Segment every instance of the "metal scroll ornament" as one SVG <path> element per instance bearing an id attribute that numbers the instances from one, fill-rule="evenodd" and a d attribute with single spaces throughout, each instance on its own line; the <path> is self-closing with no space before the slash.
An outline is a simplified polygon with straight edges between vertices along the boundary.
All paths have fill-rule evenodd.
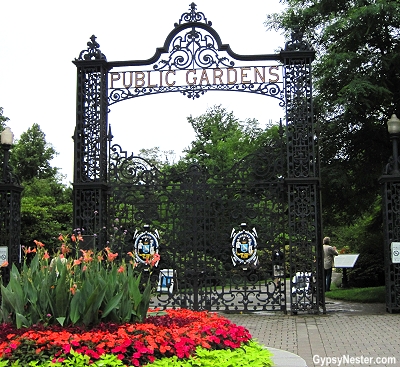
<path id="1" fill-rule="evenodd" d="M 134 241 L 134 249 L 135 259 L 138 264 L 148 265 L 150 260 L 152 259 L 155 254 L 158 254 L 159 244 L 158 242 L 159 236 L 157 229 L 154 233 L 150 232 L 150 226 L 145 224 L 143 232 L 136 230 L 133 237 Z M 157 267 L 158 262 L 153 265 Z"/>
<path id="2" fill-rule="evenodd" d="M 232 254 L 231 258 L 234 266 L 241 266 L 244 270 L 248 267 L 256 267 L 258 264 L 257 247 L 257 243 L 256 239 L 257 235 L 255 228 L 250 231 L 246 230 L 247 224 L 242 222 L 241 226 L 242 230 L 237 233 L 235 228 L 232 229 L 231 236 L 232 240 L 231 244 L 232 248 Z"/>

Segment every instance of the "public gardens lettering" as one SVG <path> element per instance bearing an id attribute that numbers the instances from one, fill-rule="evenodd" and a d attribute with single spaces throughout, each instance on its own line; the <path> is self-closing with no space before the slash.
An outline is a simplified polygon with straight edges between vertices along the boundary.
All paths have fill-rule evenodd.
<path id="1" fill-rule="evenodd" d="M 274 66 L 227 68 L 201 69 L 145 71 L 132 71 L 110 72 L 110 89 L 150 88 L 169 87 L 186 85 L 190 86 L 203 85 L 220 85 L 276 83 L 280 82 L 280 77 L 279 72 L 280 66 L 276 65 Z"/>

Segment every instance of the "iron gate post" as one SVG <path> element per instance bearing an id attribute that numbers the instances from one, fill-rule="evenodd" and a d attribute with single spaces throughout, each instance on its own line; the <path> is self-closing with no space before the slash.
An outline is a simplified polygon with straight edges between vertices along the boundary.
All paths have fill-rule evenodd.
<path id="1" fill-rule="evenodd" d="M 394 249 L 391 248 L 393 243 L 400 242 L 400 181 L 398 143 L 400 136 L 400 121 L 394 114 L 388 122 L 388 128 L 393 147 L 393 154 L 385 168 L 384 173 L 379 180 L 382 185 L 382 189 L 384 236 L 384 260 L 385 274 L 386 296 L 386 310 L 391 313 L 400 312 L 400 262 L 400 257 L 395 256 Z"/>
<path id="2" fill-rule="evenodd" d="M 9 151 L 13 142 L 5 142 L 2 138 L 1 143 L 3 151 L 3 163 L 2 174 L 0 178 L 0 246 L 6 248 L 7 256 L 3 251 L 0 260 L 0 266 L 6 261 L 8 261 L 8 265 L 1 268 L 1 274 L 4 284 L 8 283 L 10 275 L 10 271 L 13 264 L 19 266 L 20 260 L 20 241 L 21 219 L 21 194 L 24 189 L 20 186 L 18 178 L 12 172 L 9 162 Z"/>
<path id="3" fill-rule="evenodd" d="M 107 196 L 108 186 L 107 179 L 108 135 L 108 102 L 107 97 L 108 69 L 106 57 L 101 52 L 95 36 L 92 36 L 86 50 L 81 51 L 79 57 L 73 61 L 77 68 L 77 105 L 76 126 L 74 134 L 74 178 L 73 187 L 74 195 L 73 222 L 74 230 L 81 231 L 86 241 L 83 246 L 95 247 L 99 244 L 104 245 L 105 232 L 103 228 L 108 228 L 107 207 Z"/>
<path id="4" fill-rule="evenodd" d="M 285 48 L 281 53 L 281 60 L 284 65 L 284 86 L 286 101 L 287 155 L 287 173 L 286 182 L 288 193 L 288 217 L 290 272 L 290 301 L 292 314 L 303 311 L 318 313 L 321 305 L 325 313 L 325 302 L 323 288 L 322 244 L 320 198 L 320 182 L 316 141 L 316 131 L 313 118 L 311 65 L 316 53 L 309 44 L 303 40 L 303 33 L 297 29 L 293 32 L 291 40 L 286 43 Z M 307 282 L 300 289 L 295 277 L 303 277 Z"/>

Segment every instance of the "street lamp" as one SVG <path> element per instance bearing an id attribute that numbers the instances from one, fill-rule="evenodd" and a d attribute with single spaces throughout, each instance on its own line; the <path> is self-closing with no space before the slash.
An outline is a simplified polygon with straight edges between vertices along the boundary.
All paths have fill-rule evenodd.
<path id="1" fill-rule="evenodd" d="M 10 278 L 10 271 L 12 264 L 18 265 L 20 261 L 19 251 L 20 247 L 21 213 L 21 195 L 23 188 L 19 184 L 18 179 L 13 175 L 9 164 L 10 150 L 13 144 L 13 140 L 14 136 L 9 127 L 5 127 L 0 136 L 0 143 L 1 147 L 4 152 L 3 163 L 3 173 L 0 179 L 0 232 L 0 260 L 3 267 L 1 268 L 2 280 L 4 284 L 7 284 Z M 4 266 L 5 261 L 10 265 Z"/>
<path id="2" fill-rule="evenodd" d="M 7 176 L 10 172 L 8 164 L 9 160 L 9 151 L 13 143 L 13 141 L 14 135 L 9 127 L 5 127 L 5 128 L 2 132 L 0 137 L 0 141 L 4 151 L 3 172 L 3 182 L 7 182 Z"/>
<path id="3" fill-rule="evenodd" d="M 400 175 L 400 173 L 398 163 L 398 141 L 400 134 L 400 121 L 394 113 L 389 120 L 387 122 L 388 127 L 388 131 L 390 135 L 390 139 L 392 140 L 393 148 L 393 161 L 394 165 L 393 168 L 392 175 Z"/>

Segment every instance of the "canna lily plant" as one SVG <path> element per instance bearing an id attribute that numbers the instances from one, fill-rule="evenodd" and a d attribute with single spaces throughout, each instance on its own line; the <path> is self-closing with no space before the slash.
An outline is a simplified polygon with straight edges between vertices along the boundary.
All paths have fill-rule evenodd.
<path id="1" fill-rule="evenodd" d="M 5 286 L 1 284 L 1 292 L 2 300 L 0 310 L 0 322 L 11 323 L 18 328 L 31 326 L 37 324 L 81 325 L 90 326 L 105 322 L 128 323 L 143 322 L 146 317 L 152 293 L 150 278 L 152 268 L 159 260 L 158 253 L 148 260 L 149 272 L 146 280 L 137 269 L 133 259 L 127 262 L 124 260 L 117 262 L 118 253 L 114 253 L 109 247 L 99 252 L 80 249 L 79 245 L 83 240 L 80 234 L 68 236 L 60 235 L 58 239 L 61 243 L 60 249 L 52 260 L 43 243 L 36 241 L 33 248 L 24 249 L 24 261 L 20 270 L 13 264 L 10 274 L 10 282 Z"/>

